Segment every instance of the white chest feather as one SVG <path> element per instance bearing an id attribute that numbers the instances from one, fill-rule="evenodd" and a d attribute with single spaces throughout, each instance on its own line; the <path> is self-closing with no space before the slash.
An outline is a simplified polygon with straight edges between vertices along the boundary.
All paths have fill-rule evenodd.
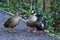
<path id="1" fill-rule="evenodd" d="M 36 22 L 35 21 L 37 20 L 37 17 L 35 16 L 30 16 L 30 21 Z"/>

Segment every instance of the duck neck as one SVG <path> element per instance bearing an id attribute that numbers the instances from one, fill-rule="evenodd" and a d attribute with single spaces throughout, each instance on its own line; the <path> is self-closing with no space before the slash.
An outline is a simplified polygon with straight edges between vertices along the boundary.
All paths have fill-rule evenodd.
<path id="1" fill-rule="evenodd" d="M 42 17 L 38 17 L 37 21 L 38 19 L 38 21 L 42 20 Z"/>
<path id="2" fill-rule="evenodd" d="M 16 12 L 15 16 L 19 16 L 18 12 L 17 14 Z"/>
<path id="3" fill-rule="evenodd" d="M 41 19 L 43 17 L 38 17 L 38 19 Z"/>

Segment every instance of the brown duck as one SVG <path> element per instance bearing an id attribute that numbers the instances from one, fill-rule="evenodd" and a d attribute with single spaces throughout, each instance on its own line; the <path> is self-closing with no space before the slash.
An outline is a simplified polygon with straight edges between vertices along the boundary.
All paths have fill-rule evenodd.
<path id="1" fill-rule="evenodd" d="M 13 17 L 8 19 L 4 24 L 4 28 L 5 27 L 10 29 L 7 31 L 12 32 L 17 32 L 12 28 L 16 27 L 16 26 L 19 22 L 20 21 L 20 17 L 18 11 L 17 11 Z"/>

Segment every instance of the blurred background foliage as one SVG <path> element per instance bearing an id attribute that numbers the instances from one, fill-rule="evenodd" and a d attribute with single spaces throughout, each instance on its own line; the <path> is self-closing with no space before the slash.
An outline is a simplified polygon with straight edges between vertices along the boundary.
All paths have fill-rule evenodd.
<path id="1" fill-rule="evenodd" d="M 42 18 L 45 19 L 48 25 L 48 28 L 49 32 L 54 33 L 56 33 L 60 31 L 60 0 L 0 0 L 0 8 L 6 11 L 11 13 L 15 13 L 15 12 L 17 9 L 22 12 L 23 15 L 24 13 L 30 15 L 31 14 L 31 10 L 35 10 L 37 13 L 41 13 L 43 15 Z"/>

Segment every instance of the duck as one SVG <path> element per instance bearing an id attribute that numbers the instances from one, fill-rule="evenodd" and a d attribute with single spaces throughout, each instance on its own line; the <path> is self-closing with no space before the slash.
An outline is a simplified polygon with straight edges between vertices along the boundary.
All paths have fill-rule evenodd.
<path id="1" fill-rule="evenodd" d="M 43 15 L 39 14 L 38 14 L 33 10 L 31 14 L 27 20 L 22 20 L 25 21 L 27 26 L 26 27 L 26 32 L 30 32 L 30 30 L 27 28 L 29 27 L 33 28 L 33 31 L 31 31 L 35 33 L 38 34 L 38 31 L 43 31 L 41 32 L 44 36 L 44 30 L 47 30 L 47 25 L 45 19 L 44 21 L 42 17 L 41 16 Z M 36 17 L 36 15 L 37 15 L 37 16 Z"/>
<path id="2" fill-rule="evenodd" d="M 37 14 L 37 18 L 38 17 L 35 23 L 35 26 L 37 30 L 36 31 L 38 30 L 43 32 L 41 32 L 44 36 L 45 32 L 45 29 L 46 31 L 48 27 L 46 21 L 42 18 L 42 14 L 38 13 L 40 14 Z"/>
<path id="3" fill-rule="evenodd" d="M 16 11 L 15 15 L 12 17 L 6 20 L 7 21 L 3 24 L 5 28 L 8 28 L 8 32 L 15 32 L 17 31 L 13 29 L 15 28 L 18 23 L 19 25 L 20 20 L 19 11 Z"/>
<path id="4" fill-rule="evenodd" d="M 30 29 L 29 31 L 28 26 L 32 28 L 35 28 L 35 23 L 37 19 L 36 14 L 34 10 L 32 10 L 32 12 L 28 19 L 27 20 L 26 25 L 27 23 L 26 31 L 29 32 L 30 32 Z"/>
<path id="5" fill-rule="evenodd" d="M 33 31 L 31 31 L 37 34 L 38 34 L 35 24 L 37 20 L 36 14 L 37 14 L 33 9 L 31 15 L 30 14 L 27 20 L 22 20 L 26 22 L 26 32 L 31 32 L 29 29 L 29 27 L 33 28 Z M 26 16 L 26 15 L 27 14 L 23 15 Z"/>

